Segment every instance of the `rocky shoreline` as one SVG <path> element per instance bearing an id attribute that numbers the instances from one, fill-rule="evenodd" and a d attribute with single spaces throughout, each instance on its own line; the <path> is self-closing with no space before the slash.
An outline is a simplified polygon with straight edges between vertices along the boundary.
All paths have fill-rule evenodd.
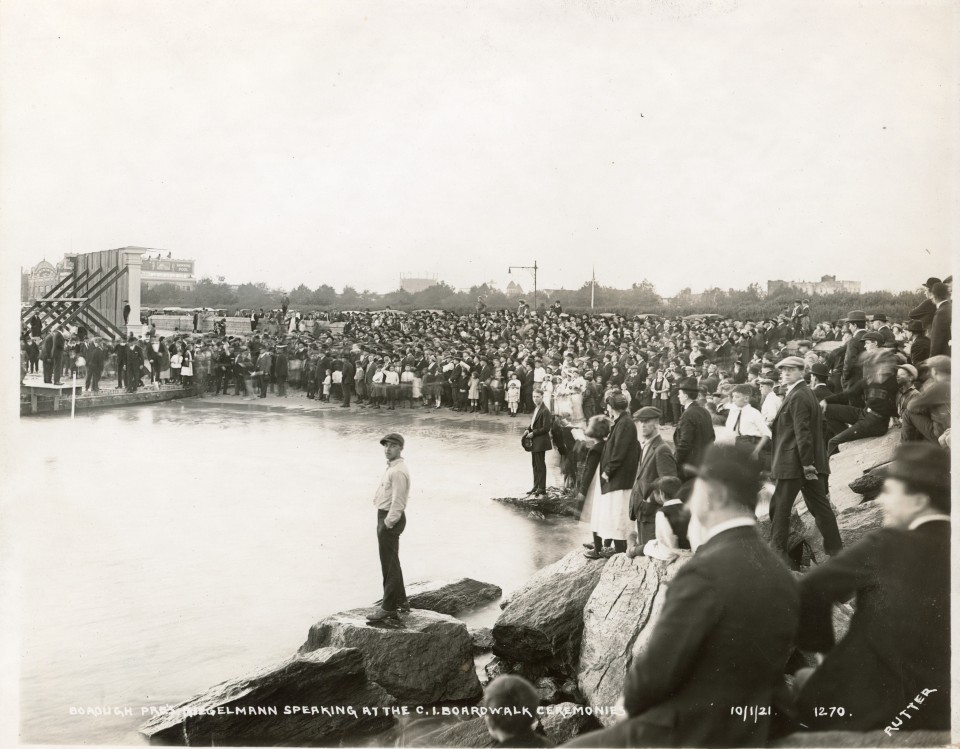
<path id="1" fill-rule="evenodd" d="M 473 708 L 480 702 L 484 684 L 501 674 L 520 674 L 532 682 L 541 697 L 541 727 L 558 745 L 583 732 L 615 723 L 629 661 L 646 646 L 671 579 L 692 555 L 688 551 L 669 562 L 618 555 L 608 559 L 589 560 L 577 549 L 537 572 L 500 604 L 502 611 L 491 629 L 473 629 L 456 617 L 502 597 L 498 586 L 469 579 L 415 583 L 407 588 L 413 611 L 396 627 L 370 626 L 365 618 L 372 608 L 335 613 L 310 626 L 305 642 L 292 657 L 240 678 L 221 683 L 153 718 L 139 728 L 151 743 L 296 746 L 377 745 L 375 737 L 393 728 L 399 745 L 469 747 L 493 746 L 482 719 Z M 774 746 L 929 746 L 949 743 L 948 733 L 901 734 L 895 743 L 879 734 L 794 734 Z M 833 491 L 841 535 L 846 546 L 880 525 L 883 516 L 876 502 L 864 501 L 851 489 Z M 824 559 L 819 536 L 810 514 L 793 512 L 790 546 L 809 564 Z M 885 454 L 888 436 L 840 455 L 835 476 L 860 478 L 872 457 Z M 572 498 L 559 490 L 537 501 L 510 497 L 504 502 L 541 514 L 553 507 L 562 515 Z M 846 631 L 852 611 L 839 606 L 834 620 L 838 637 Z M 438 716 L 450 718 L 419 736 L 410 727 Z M 760 532 L 769 535 L 769 521 L 761 519 Z M 842 466 L 844 459 L 858 459 L 859 466 Z"/>

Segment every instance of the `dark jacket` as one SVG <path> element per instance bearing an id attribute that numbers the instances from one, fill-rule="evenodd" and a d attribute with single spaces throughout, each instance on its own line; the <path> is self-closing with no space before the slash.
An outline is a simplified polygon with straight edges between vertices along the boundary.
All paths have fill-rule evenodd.
<path id="1" fill-rule="evenodd" d="M 636 426 L 628 412 L 624 410 L 614 423 L 609 436 L 605 443 L 600 462 L 601 482 L 601 493 L 605 494 L 614 491 L 628 490 L 632 488 L 636 475 L 640 454 L 640 450 Z M 606 481 L 601 477 L 604 473 L 608 475 Z"/>
<path id="2" fill-rule="evenodd" d="M 604 446 L 604 442 L 600 441 L 587 448 L 578 482 L 578 490 L 580 494 L 586 495 L 588 491 L 590 484 L 597 472 Z M 589 521 L 590 517 L 585 519 Z"/>
<path id="3" fill-rule="evenodd" d="M 702 460 L 707 448 L 715 441 L 715 434 L 710 413 L 695 400 L 685 408 L 677 425 L 673 438 L 676 449 L 676 462 L 679 468 L 681 478 L 687 478 L 684 465 L 698 466 Z"/>
<path id="4" fill-rule="evenodd" d="M 910 343 L 910 363 L 917 367 L 923 363 L 926 359 L 930 357 L 930 340 L 926 335 L 920 334 Z"/>
<path id="5" fill-rule="evenodd" d="M 831 394 L 823 399 L 828 403 L 843 403 L 852 402 L 856 399 L 862 399 L 867 407 L 880 416 L 891 418 L 897 415 L 896 403 L 898 391 L 898 386 L 895 374 L 891 374 L 880 382 L 868 382 L 865 378 L 854 383 L 846 390 L 837 394 Z"/>
<path id="6" fill-rule="evenodd" d="M 775 694 L 782 694 L 783 676 L 797 630 L 799 599 L 796 582 L 752 526 L 726 530 L 704 543 L 689 562 L 681 567 L 667 589 L 663 608 L 645 647 L 630 665 L 624 687 L 624 706 L 630 718 L 608 729 L 576 739 L 572 746 L 623 747 L 650 746 L 750 747 L 767 745 L 772 717 L 768 715 L 735 713 L 736 708 L 773 706 Z"/>
<path id="7" fill-rule="evenodd" d="M 866 334 L 866 329 L 860 329 L 846 342 L 844 357 L 842 377 L 841 381 L 844 388 L 848 387 L 854 382 L 862 378 L 862 366 L 860 362 L 860 355 L 864 350 L 863 338 Z"/>
<path id="8" fill-rule="evenodd" d="M 909 312 L 909 318 L 919 320 L 922 324 L 924 329 L 928 330 L 932 323 L 936 310 L 936 305 L 929 297 Z"/>
<path id="9" fill-rule="evenodd" d="M 800 381 L 786 396 L 772 426 L 772 458 L 771 479 L 803 478 L 803 466 L 814 465 L 820 474 L 830 473 L 823 436 L 822 413 L 816 397 L 804 381 Z"/>
<path id="10" fill-rule="evenodd" d="M 903 723 L 900 730 L 950 728 L 950 522 L 930 520 L 911 531 L 891 528 L 878 529 L 800 578 L 801 604 L 799 647 L 828 654 L 805 685 L 798 699 L 803 722 L 815 730 L 880 730 L 899 718 Z M 855 594 L 855 610 L 846 636 L 834 646 L 833 604 L 846 601 Z M 845 706 L 845 715 L 814 715 L 814 706 Z M 925 700 L 912 711 L 906 708 L 918 694 Z M 922 690 L 937 690 L 924 698 Z M 907 709 L 909 719 L 899 714 Z"/>
<path id="11" fill-rule="evenodd" d="M 541 403 L 529 431 L 533 439 L 533 448 L 530 452 L 544 452 L 552 449 L 552 444 L 550 433 L 553 423 L 553 416 L 545 404 Z"/>
<path id="12" fill-rule="evenodd" d="M 938 307 L 934 316 L 930 332 L 930 357 L 941 355 L 950 356 L 952 301 L 947 300 Z"/>
<path id="13" fill-rule="evenodd" d="M 641 518 L 651 519 L 656 513 L 658 506 L 646 501 L 652 490 L 653 484 L 659 477 L 678 476 L 676 458 L 668 445 L 658 433 L 650 442 L 642 452 L 630 502 L 630 518 L 634 520 Z"/>

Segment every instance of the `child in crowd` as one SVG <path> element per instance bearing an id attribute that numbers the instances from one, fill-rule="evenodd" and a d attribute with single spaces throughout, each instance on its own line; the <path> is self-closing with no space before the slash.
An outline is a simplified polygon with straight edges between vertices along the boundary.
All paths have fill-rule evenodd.
<path id="1" fill-rule="evenodd" d="M 515 675 L 502 675 L 493 680 L 486 688 L 483 699 L 484 717 L 489 734 L 496 742 L 495 747 L 552 747 L 556 745 L 548 738 L 535 732 L 538 719 L 539 696 L 531 684 L 525 678 Z"/>
<path id="2" fill-rule="evenodd" d="M 470 412 L 477 412 L 479 400 L 479 391 L 480 383 L 478 375 L 476 371 L 471 372 L 468 384 L 468 398 L 470 402 Z"/>
<path id="3" fill-rule="evenodd" d="M 332 373 L 328 371 L 323 381 L 323 402 L 330 402 L 330 400 L 332 389 Z"/>
<path id="4" fill-rule="evenodd" d="M 172 375 L 171 379 L 175 383 L 179 384 L 181 380 L 181 373 L 182 357 L 178 350 L 172 353 L 170 357 L 170 368 Z"/>
<path id="5" fill-rule="evenodd" d="M 515 417 L 517 413 L 520 397 L 521 382 L 515 376 L 515 372 L 511 371 L 508 374 L 508 379 L 506 393 L 508 407 L 511 417 Z"/>
<path id="6" fill-rule="evenodd" d="M 488 399 L 488 406 L 489 410 L 493 415 L 498 416 L 500 411 L 503 394 L 503 384 L 501 379 L 495 373 L 489 382 L 488 388 L 489 392 Z"/>
<path id="7" fill-rule="evenodd" d="M 655 538 L 647 542 L 641 550 L 638 546 L 635 533 L 630 536 L 631 547 L 626 554 L 631 557 L 641 554 L 652 558 L 669 561 L 677 556 L 677 551 L 691 549 L 688 531 L 691 520 L 691 514 L 681 499 L 676 498 L 682 484 L 678 477 L 662 477 L 655 482 L 649 500 L 659 507 L 655 516 Z"/>

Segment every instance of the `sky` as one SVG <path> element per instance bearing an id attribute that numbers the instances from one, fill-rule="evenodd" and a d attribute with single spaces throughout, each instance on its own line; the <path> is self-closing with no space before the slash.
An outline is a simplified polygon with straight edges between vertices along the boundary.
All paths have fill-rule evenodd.
<path id="1" fill-rule="evenodd" d="M 661 294 L 779 280 L 817 280 L 823 273 L 862 282 L 864 289 L 914 289 L 929 276 L 946 276 L 958 252 L 957 47 L 960 7 L 952 2 L 665 0 L 568 0 L 393 2 L 167 0 L 163 2 L 12 0 L 0 4 L 0 241 L 6 271 L 75 253 L 132 245 L 158 248 L 197 261 L 197 275 L 281 287 L 332 285 L 383 292 L 398 288 L 400 273 L 434 275 L 460 289 L 486 281 L 532 286 L 531 275 L 507 267 L 539 264 L 539 288 L 579 288 L 595 270 L 598 283 L 622 288 L 649 278 Z"/>

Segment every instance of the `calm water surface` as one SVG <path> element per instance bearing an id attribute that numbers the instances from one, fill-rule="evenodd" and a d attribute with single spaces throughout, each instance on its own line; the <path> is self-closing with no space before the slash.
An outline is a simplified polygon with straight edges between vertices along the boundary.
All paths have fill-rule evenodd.
<path id="1" fill-rule="evenodd" d="M 489 498 L 525 492 L 532 482 L 528 456 L 518 447 L 523 421 L 482 417 L 469 421 L 415 412 L 274 412 L 184 401 L 61 418 L 22 419 L 20 432 L 22 453 L 9 514 L 21 601 L 21 741 L 37 743 L 144 743 L 137 731 L 143 706 L 177 703 L 210 686 L 294 653 L 305 639 L 310 624 L 337 610 L 370 605 L 381 593 L 372 496 L 385 464 L 379 439 L 388 430 L 405 434 L 413 487 L 400 553 L 407 581 L 465 576 L 499 584 L 507 594 L 534 572 L 579 545 L 581 533 L 572 520 L 534 520 Z M 70 714 L 71 708 L 132 707 L 134 716 L 95 717 Z M 499 609 L 494 604 L 470 616 L 471 623 L 492 624 Z"/>

